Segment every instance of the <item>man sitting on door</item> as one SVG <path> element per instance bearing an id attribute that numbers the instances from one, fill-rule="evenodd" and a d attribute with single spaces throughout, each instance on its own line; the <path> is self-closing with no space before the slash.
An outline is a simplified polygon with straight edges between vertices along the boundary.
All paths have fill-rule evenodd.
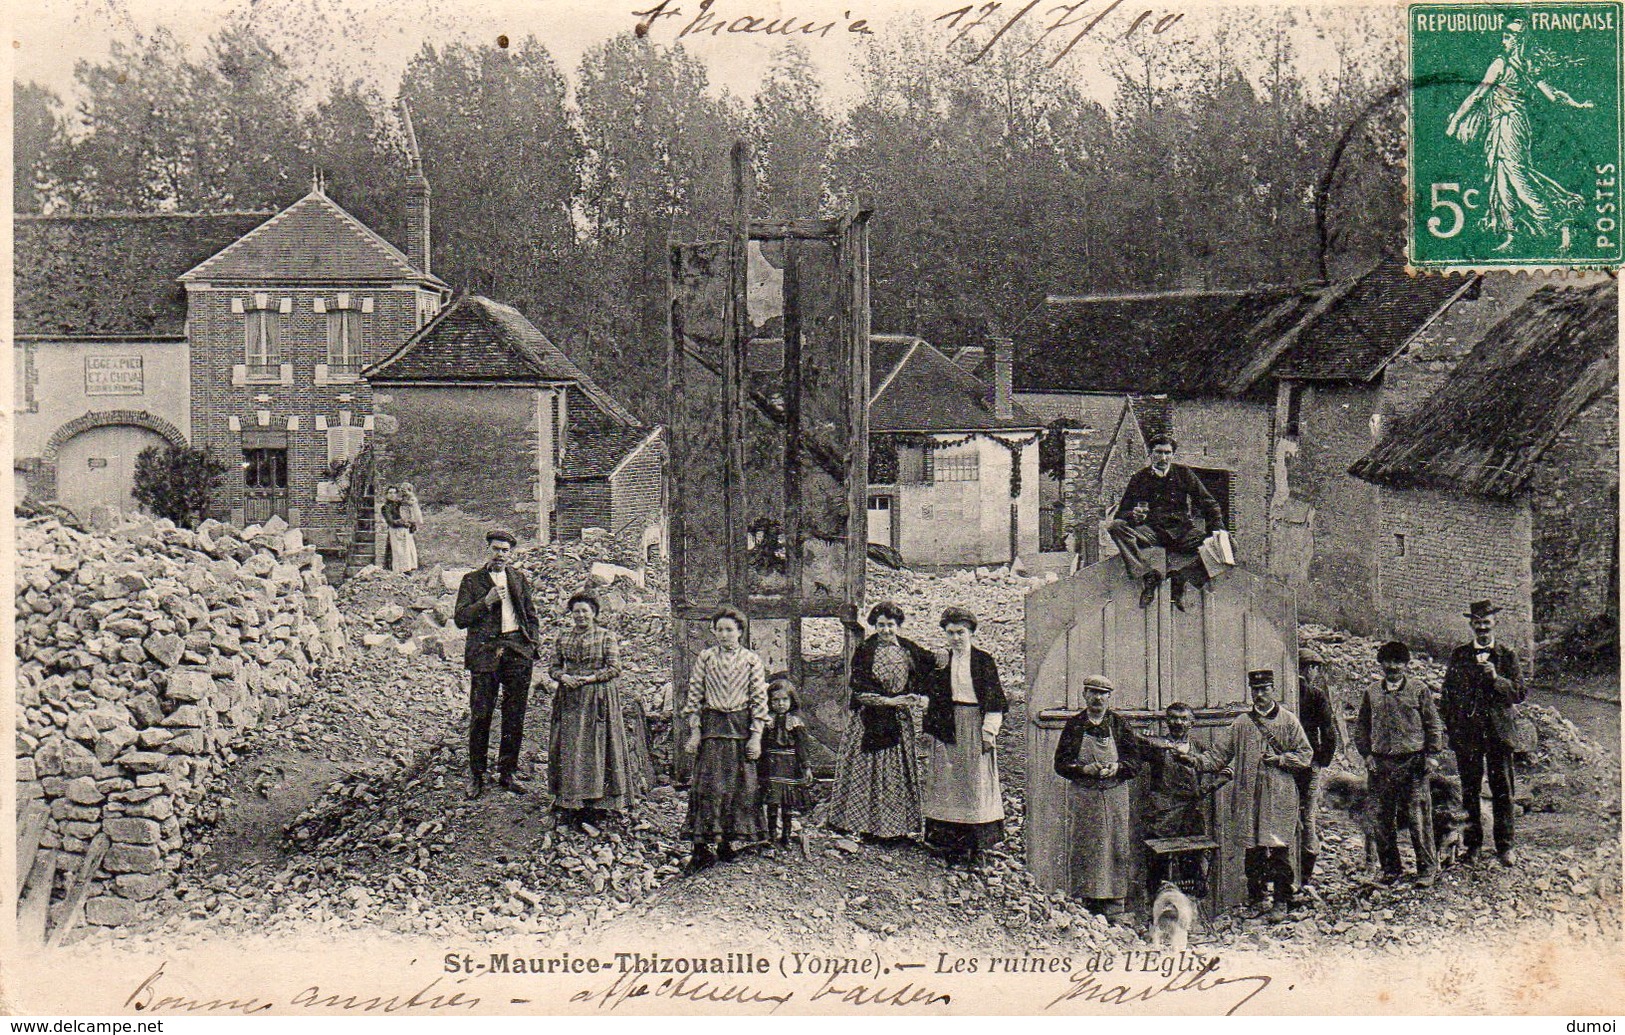
<path id="1" fill-rule="evenodd" d="M 1206 536 L 1223 528 L 1223 513 L 1214 497 L 1191 468 L 1172 462 L 1178 446 L 1171 436 L 1159 435 L 1150 440 L 1151 464 L 1131 477 L 1107 531 L 1120 552 L 1129 575 L 1142 581 L 1141 608 L 1150 606 L 1165 575 L 1148 558 L 1148 551 L 1160 547 L 1165 551 L 1173 607 L 1183 610 L 1183 596 L 1186 585 L 1200 587 L 1209 579 L 1197 552 Z M 1193 512 L 1198 510 L 1206 528 L 1197 525 Z"/>

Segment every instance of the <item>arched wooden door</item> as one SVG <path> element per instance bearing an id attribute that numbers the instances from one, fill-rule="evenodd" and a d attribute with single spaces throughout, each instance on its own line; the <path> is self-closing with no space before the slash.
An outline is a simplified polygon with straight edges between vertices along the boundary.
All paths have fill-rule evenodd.
<path id="1" fill-rule="evenodd" d="M 1194 740 L 1208 747 L 1248 705 L 1247 671 L 1265 668 L 1275 670 L 1284 705 L 1296 711 L 1297 641 L 1295 596 L 1287 586 L 1237 567 L 1198 591 L 1187 592 L 1184 613 L 1171 608 L 1166 590 L 1150 608 L 1139 608 L 1140 583 L 1126 575 L 1121 561 L 1114 556 L 1031 593 L 1026 600 L 1026 656 L 1029 716 L 1026 839 L 1029 869 L 1046 889 L 1071 891 L 1070 844 L 1091 834 L 1080 826 L 1070 803 L 1072 787 L 1053 772 L 1053 760 L 1060 729 L 1082 706 L 1082 679 L 1093 673 L 1105 674 L 1116 685 L 1113 707 L 1148 735 L 1162 733 L 1161 711 L 1176 700 L 1190 704 L 1198 716 Z M 1246 899 L 1240 840 L 1217 819 L 1230 815 L 1231 787 L 1226 786 L 1210 802 L 1208 830 L 1222 845 L 1213 884 L 1216 904 L 1233 905 Z M 1143 886 L 1137 859 L 1133 890 Z M 1136 813 L 1142 794 L 1136 790 Z"/>

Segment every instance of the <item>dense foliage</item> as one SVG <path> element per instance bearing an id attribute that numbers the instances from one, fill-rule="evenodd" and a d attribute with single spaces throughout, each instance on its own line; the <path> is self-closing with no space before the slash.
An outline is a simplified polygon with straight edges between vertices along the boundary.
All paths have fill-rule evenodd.
<path id="1" fill-rule="evenodd" d="M 920 333 L 946 348 L 972 342 L 996 326 L 1009 334 L 1045 295 L 1299 282 L 1350 272 L 1400 240 L 1399 111 L 1389 92 L 1402 73 L 1382 44 L 1397 28 L 1343 9 L 1311 61 L 1294 50 L 1308 36 L 1290 13 L 1237 9 L 1185 40 L 1140 36 L 1108 47 L 1101 65 L 1115 91 L 1108 95 L 1017 29 L 975 63 L 922 23 L 918 30 L 874 37 L 838 107 L 806 52 L 787 43 L 748 101 L 715 87 L 704 65 L 684 49 L 626 33 L 592 46 L 569 76 L 534 37 L 505 46 L 426 45 L 408 65 L 393 98 L 362 82 L 313 83 L 308 43 L 233 23 L 192 53 L 161 32 L 77 68 L 74 111 L 32 82 L 13 90 L 19 211 L 236 210 L 282 207 L 308 191 L 313 168 L 322 170 L 328 194 L 391 240 L 402 240 L 407 163 L 397 101 L 409 102 L 433 199 L 433 270 L 456 287 L 513 303 L 648 419 L 661 416 L 668 241 L 714 237 L 727 213 L 729 144 L 743 136 L 755 144 L 758 214 L 803 215 L 861 204 L 876 210 L 871 251 L 875 331 Z"/>

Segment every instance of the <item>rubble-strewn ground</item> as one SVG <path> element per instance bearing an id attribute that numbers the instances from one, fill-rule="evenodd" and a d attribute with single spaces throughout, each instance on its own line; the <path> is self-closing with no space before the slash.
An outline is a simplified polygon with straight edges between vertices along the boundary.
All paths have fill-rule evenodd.
<path id="1" fill-rule="evenodd" d="M 465 797 L 466 676 L 460 668 L 461 638 L 442 625 L 459 572 L 432 570 L 406 578 L 370 570 L 346 585 L 340 596 L 353 638 L 351 655 L 324 668 L 312 704 L 251 739 L 182 881 L 180 905 L 165 916 L 112 937 L 179 939 L 222 931 L 299 935 L 343 929 L 458 935 L 517 932 L 563 942 L 582 931 L 683 929 L 702 939 L 750 930 L 759 944 L 944 944 L 1028 952 L 1134 942 L 1139 934 L 1089 918 L 1075 904 L 1036 889 L 1022 863 L 1023 724 L 1021 598 L 1028 581 L 995 573 L 921 574 L 871 568 L 870 598 L 895 598 L 912 616 L 906 630 L 934 643 L 935 616 L 947 602 L 971 607 L 984 619 L 979 641 L 998 656 L 1015 704 L 1000 741 L 1010 836 L 982 874 L 951 873 L 917 847 L 857 844 L 808 823 L 810 852 L 761 848 L 691 878 L 681 875 L 684 793 L 661 785 L 626 819 L 586 833 L 554 829 L 545 800 L 546 687 L 532 697 L 521 769 L 533 792 L 519 798 L 494 790 L 475 803 Z M 1283 924 L 1227 918 L 1198 928 L 1192 941 L 1299 954 L 1318 946 L 1405 951 L 1506 932 L 1532 920 L 1566 922 L 1576 937 L 1619 934 L 1619 706 L 1537 692 L 1530 709 L 1539 741 L 1521 785 L 1523 866 L 1453 867 L 1433 890 L 1366 883 L 1361 836 L 1352 817 L 1328 813 L 1318 892 Z M 617 599 L 604 617 L 622 629 L 627 691 L 647 703 L 658 731 L 669 678 L 663 588 L 657 573 L 641 587 L 618 575 L 607 588 Z M 544 607 L 591 580 L 591 564 L 615 560 L 573 548 L 522 557 Z M 1341 701 L 1348 701 L 1371 669 L 1372 642 L 1306 626 L 1304 634 L 1330 655 Z"/>

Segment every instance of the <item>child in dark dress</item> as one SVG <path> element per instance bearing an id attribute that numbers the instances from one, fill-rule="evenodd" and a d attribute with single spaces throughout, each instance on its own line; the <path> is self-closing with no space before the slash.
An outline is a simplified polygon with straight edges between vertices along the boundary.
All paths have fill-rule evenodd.
<path id="1" fill-rule="evenodd" d="M 799 693 L 791 680 L 780 678 L 770 684 L 768 693 L 770 718 L 763 740 L 763 749 L 759 764 L 759 779 L 769 841 L 773 840 L 777 829 L 777 839 L 781 845 L 788 845 L 792 831 L 793 816 L 813 805 L 812 779 L 806 748 L 807 728 L 800 715 Z"/>

